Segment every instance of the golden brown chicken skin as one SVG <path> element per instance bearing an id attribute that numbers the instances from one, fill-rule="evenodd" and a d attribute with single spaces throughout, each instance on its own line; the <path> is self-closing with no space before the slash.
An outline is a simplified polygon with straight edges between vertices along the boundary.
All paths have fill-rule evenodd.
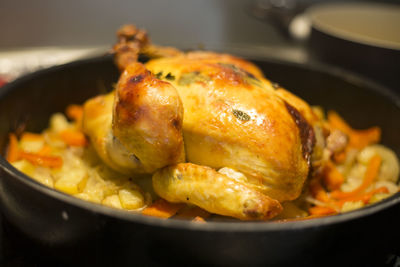
<path id="1" fill-rule="evenodd" d="M 90 138 L 99 156 L 111 167 L 123 173 L 152 173 L 165 166 L 184 161 L 185 157 L 182 133 L 183 107 L 179 96 L 175 88 L 168 83 L 155 78 L 141 63 L 133 63 L 128 66 L 122 74 L 114 92 L 104 96 L 99 96 L 89 100 L 84 104 L 83 130 Z"/>
<path id="2" fill-rule="evenodd" d="M 133 47 L 154 53 L 155 49 L 141 31 L 129 27 L 119 32 L 124 34 L 115 47 L 117 64 L 123 72 L 114 93 L 106 97 L 98 97 L 90 100 L 85 104 L 84 128 L 104 162 L 116 170 L 127 173 L 153 173 L 153 186 L 160 196 L 171 202 L 186 202 L 202 207 L 210 212 L 234 217 L 245 220 L 270 219 L 283 209 L 279 202 L 296 199 L 299 195 L 310 170 L 310 159 L 315 140 L 313 126 L 319 122 L 308 104 L 284 89 L 273 86 L 255 65 L 247 61 L 230 55 L 207 52 L 194 52 L 184 53 L 169 49 L 160 50 L 157 56 L 166 56 L 148 61 L 145 65 L 136 62 L 137 55 L 130 55 L 129 49 Z M 95 106 L 102 99 L 108 98 L 108 105 Z M 216 172 L 226 167 L 234 174 Z M 135 40 L 135 31 L 140 38 Z M 141 44 L 130 44 L 146 40 Z M 235 179 L 238 174 L 241 178 Z"/>
<path id="3" fill-rule="evenodd" d="M 243 183 L 218 172 L 211 168 L 189 163 L 179 163 L 162 169 L 154 174 L 153 179 L 154 190 L 162 197 L 172 202 L 177 202 L 194 204 L 213 213 L 238 218 L 244 220 L 259 220 L 268 219 L 277 215 L 281 210 L 281 206 L 279 202 L 274 200 L 258 191 L 250 188 Z"/>
<path id="4" fill-rule="evenodd" d="M 297 104 L 291 99 L 284 100 L 285 95 L 278 94 L 269 81 L 265 79 L 258 68 L 247 61 L 228 55 L 205 52 L 193 52 L 176 57 L 162 58 L 149 61 L 146 66 L 149 70 L 164 79 L 169 81 L 178 91 L 184 107 L 183 132 L 187 161 L 193 163 L 218 169 L 224 167 L 229 167 L 245 174 L 251 183 L 269 196 L 280 201 L 291 200 L 299 196 L 308 173 L 309 168 L 306 155 L 303 154 L 303 146 L 300 127 L 291 111 L 297 111 L 290 103 Z M 307 104 L 306 112 L 313 113 Z M 312 139 L 312 132 L 306 139 Z"/>

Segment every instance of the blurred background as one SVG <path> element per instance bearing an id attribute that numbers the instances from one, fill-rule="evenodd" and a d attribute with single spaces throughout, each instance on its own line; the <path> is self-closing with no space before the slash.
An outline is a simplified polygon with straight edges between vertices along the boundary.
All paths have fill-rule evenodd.
<path id="1" fill-rule="evenodd" d="M 194 1 L 174 0 L 165 1 L 159 0 L 134 1 L 126 0 L 116 0 L 112 1 L 104 0 L 75 0 L 69 1 L 51 0 L 21 1 L 9 0 L 1 0 L 0 5 L 2 12 L 0 19 L 0 48 L 29 46 L 70 45 L 109 45 L 113 40 L 115 30 L 123 24 L 134 23 L 147 29 L 151 34 L 153 40 L 158 43 L 186 45 L 196 43 L 219 44 L 235 43 L 273 45 L 282 42 L 282 36 L 270 25 L 252 15 L 250 9 L 255 6 L 264 6 L 274 3 L 278 6 L 287 3 L 291 5 L 299 3 L 311 3 L 316 1 L 291 1 L 283 0 L 279 1 L 207 0 Z"/>
<path id="2" fill-rule="evenodd" d="M 310 61 L 307 45 L 310 31 L 310 22 L 302 16 L 310 7 L 324 3 L 330 3 L 339 1 L 305 0 L 201 0 L 194 1 L 176 0 L 163 1 L 155 0 L 132 1 L 128 0 L 78 0 L 65 1 L 57 0 L 38 0 L 32 1 L 0 0 L 0 15 L 0 76 L 4 80 L 10 80 L 22 74 L 39 68 L 61 63 L 107 50 L 115 40 L 115 32 L 122 24 L 133 23 L 148 30 L 153 41 L 158 44 L 175 46 L 190 49 L 201 48 L 226 51 L 243 55 L 259 55 L 277 57 L 299 62 Z M 367 3 L 386 4 L 399 7 L 399 0 L 359 1 L 353 0 L 352 3 Z M 400 35 L 400 29 L 396 34 Z"/>

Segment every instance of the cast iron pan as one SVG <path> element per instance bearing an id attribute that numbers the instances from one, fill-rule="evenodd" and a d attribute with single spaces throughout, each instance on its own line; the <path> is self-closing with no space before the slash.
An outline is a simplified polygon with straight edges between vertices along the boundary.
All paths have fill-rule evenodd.
<path id="1" fill-rule="evenodd" d="M 2 212 L 9 225 L 29 241 L 29 251 L 48 263 L 53 264 L 126 266 L 128 264 L 153 265 L 170 263 L 188 265 L 195 263 L 219 265 L 288 265 L 292 266 L 369 265 L 382 260 L 387 253 L 396 252 L 395 241 L 400 237 L 396 227 L 400 222 L 400 194 L 396 195 L 378 204 L 346 214 L 306 221 L 282 223 L 244 223 L 212 222 L 203 224 L 174 220 L 164 220 L 132 214 L 83 201 L 46 187 L 32 180 L 15 169 L 1 156 L 0 161 L 0 203 Z M 354 128 L 364 128 L 378 124 L 383 130 L 383 143 L 400 154 L 400 126 L 398 122 L 400 115 L 400 101 L 398 96 L 377 85 L 339 70 L 324 66 L 307 66 L 285 62 L 258 59 L 255 63 L 260 66 L 268 78 L 291 90 L 312 104 L 317 104 L 329 109 L 336 109 Z M 71 103 L 83 103 L 87 98 L 110 90 L 119 77 L 110 57 L 98 57 L 48 69 L 26 76 L 5 86 L 0 92 L 0 147 L 3 152 L 6 146 L 8 133 L 20 130 L 39 131 L 45 128 L 52 113 L 61 112 Z"/>

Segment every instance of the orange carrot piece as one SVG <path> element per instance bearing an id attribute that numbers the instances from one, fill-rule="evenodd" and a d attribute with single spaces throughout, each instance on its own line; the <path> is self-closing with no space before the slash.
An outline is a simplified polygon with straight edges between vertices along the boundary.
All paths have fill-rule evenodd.
<path id="1" fill-rule="evenodd" d="M 207 221 L 203 220 L 205 219 L 199 216 L 196 216 L 192 221 L 195 222 L 204 223 Z"/>
<path id="2" fill-rule="evenodd" d="M 76 130 L 67 129 L 59 133 L 61 138 L 67 145 L 72 146 L 85 146 L 89 143 L 88 142 L 85 135 L 81 132 Z"/>
<path id="3" fill-rule="evenodd" d="M 41 141 L 45 138 L 40 134 L 39 134 L 28 132 L 24 132 L 21 137 L 21 141 Z"/>
<path id="4" fill-rule="evenodd" d="M 41 155 L 36 153 L 32 153 L 21 151 L 19 153 L 21 158 L 24 159 L 28 160 L 30 162 L 35 165 L 46 167 L 54 168 L 58 168 L 62 167 L 63 163 L 63 161 L 61 157 L 57 156 L 53 156 Z"/>
<path id="5" fill-rule="evenodd" d="M 331 192 L 330 196 L 338 200 L 356 196 L 365 191 L 372 183 L 378 174 L 382 159 L 379 155 L 374 155 L 370 160 L 368 164 L 367 168 L 362 184 L 357 188 L 352 191 L 348 192 L 343 192 L 338 190 Z"/>
<path id="6" fill-rule="evenodd" d="M 337 112 L 330 110 L 329 112 L 328 110 L 327 118 L 330 125 L 331 126 L 347 134 L 351 133 L 353 130 L 347 123 Z"/>
<path id="7" fill-rule="evenodd" d="M 315 206 L 310 208 L 309 207 L 309 211 L 310 215 L 330 215 L 335 214 L 338 212 L 333 208 L 325 206 Z"/>
<path id="8" fill-rule="evenodd" d="M 354 202 L 361 201 L 365 204 L 367 204 L 374 195 L 380 193 L 387 193 L 390 191 L 385 187 L 380 187 L 364 194 L 359 195 L 351 197 L 346 198 L 341 200 L 334 203 L 334 205 L 341 207 L 347 202 Z"/>
<path id="9" fill-rule="evenodd" d="M 313 197 L 318 200 L 324 202 L 330 202 L 331 200 L 329 196 L 325 190 L 322 186 L 319 180 L 320 179 L 315 179 L 310 182 L 310 192 Z"/>
<path id="10" fill-rule="evenodd" d="M 381 131 L 379 127 L 372 127 L 372 128 L 364 130 L 358 130 L 357 132 L 353 132 L 353 134 L 350 138 L 349 146 L 361 149 L 362 148 L 368 145 L 372 144 L 377 143 L 380 141 Z"/>
<path id="11" fill-rule="evenodd" d="M 370 144 L 377 143 L 380 141 L 381 131 L 379 127 L 373 127 L 368 129 L 362 130 L 357 130 L 353 129 L 346 123 L 344 119 L 341 118 L 339 114 L 333 111 L 328 111 L 328 121 L 331 127 L 335 128 L 343 132 L 349 136 L 349 146 L 360 149 Z"/>
<path id="12" fill-rule="evenodd" d="M 333 156 L 333 160 L 337 163 L 344 163 L 346 159 L 347 154 L 346 153 L 346 149 L 342 151 L 334 154 Z"/>
<path id="13" fill-rule="evenodd" d="M 6 157 L 7 161 L 11 163 L 16 161 L 20 159 L 18 143 L 18 140 L 15 134 L 14 133 L 10 133 L 9 136 L 9 142 L 7 150 Z"/>
<path id="14" fill-rule="evenodd" d="M 339 189 L 341 185 L 342 185 L 344 181 L 344 177 L 343 176 L 337 169 L 334 164 L 330 161 L 328 161 L 324 169 L 323 178 L 323 180 L 326 186 L 330 191 Z"/>
<path id="15" fill-rule="evenodd" d="M 205 219 L 211 216 L 212 215 L 208 212 L 196 206 L 197 207 L 192 207 L 184 209 L 182 209 L 178 212 L 176 216 L 177 218 L 188 219 L 192 219 L 198 217 L 204 218 Z"/>
<path id="16" fill-rule="evenodd" d="M 142 215 L 153 216 L 166 219 L 171 217 L 175 215 L 178 211 L 179 210 L 185 206 L 183 204 L 171 203 L 161 198 L 152 203 L 153 204 L 146 208 L 142 211 Z"/>
<path id="17" fill-rule="evenodd" d="M 52 151 L 52 148 L 48 145 L 45 144 L 37 153 L 37 154 L 42 155 L 50 155 Z"/>
<path id="18" fill-rule="evenodd" d="M 77 121 L 81 120 L 81 119 L 83 115 L 83 107 L 79 105 L 76 105 L 72 104 L 67 107 L 66 112 L 67 117 L 73 120 Z"/>

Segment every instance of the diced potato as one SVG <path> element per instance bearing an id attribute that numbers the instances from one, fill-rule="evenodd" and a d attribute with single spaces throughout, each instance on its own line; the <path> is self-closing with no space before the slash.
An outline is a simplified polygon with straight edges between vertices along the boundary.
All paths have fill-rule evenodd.
<path id="1" fill-rule="evenodd" d="M 348 212 L 353 210 L 358 209 L 364 206 L 363 202 L 361 201 L 349 201 L 344 203 L 341 209 L 341 212 Z"/>
<path id="2" fill-rule="evenodd" d="M 59 190 L 69 194 L 76 194 L 82 192 L 85 187 L 88 177 L 87 175 L 83 176 L 79 176 L 79 175 L 74 176 L 73 173 L 70 175 L 66 174 L 65 173 L 63 177 L 58 179 L 55 184 L 54 187 Z"/>
<path id="3" fill-rule="evenodd" d="M 123 209 L 120 199 L 118 195 L 109 195 L 111 196 L 107 196 L 102 202 L 102 204 L 107 206 L 119 209 Z"/>
<path id="4" fill-rule="evenodd" d="M 376 189 L 382 187 L 386 187 L 388 190 L 390 195 L 393 194 L 397 193 L 399 190 L 399 186 L 396 184 L 390 181 L 381 180 L 376 182 L 373 185 L 373 189 Z"/>
<path id="5" fill-rule="evenodd" d="M 39 151 L 43 147 L 44 143 L 44 139 L 40 140 L 21 140 L 20 143 L 20 148 L 24 151 L 28 152 L 32 152 L 34 153 Z"/>
<path id="6" fill-rule="evenodd" d="M 35 168 L 31 163 L 24 159 L 25 160 L 21 160 L 14 162 L 11 163 L 14 167 L 25 174 L 29 176 L 32 176 L 33 172 L 34 172 Z"/>
<path id="7" fill-rule="evenodd" d="M 380 201 L 390 196 L 392 194 L 384 193 L 378 193 L 380 194 L 376 194 L 370 198 L 372 199 L 369 200 L 369 204 L 372 204 Z"/>
<path id="8" fill-rule="evenodd" d="M 49 169 L 41 167 L 37 167 L 34 171 L 32 175 L 32 179 L 33 178 L 37 181 L 49 187 L 53 188 L 54 186 L 54 182 L 51 174 Z"/>
<path id="9" fill-rule="evenodd" d="M 45 132 L 44 134 L 45 142 L 50 145 L 53 149 L 57 149 L 61 152 L 64 151 L 64 150 L 67 146 L 61 139 L 58 134 L 57 134 L 50 132 Z"/>
<path id="10" fill-rule="evenodd" d="M 398 179 L 400 171 L 400 166 L 399 161 L 395 153 L 390 149 L 382 145 L 373 145 L 365 147 L 359 154 L 358 157 L 358 161 L 366 165 L 367 165 L 369 161 L 374 155 L 378 155 L 381 157 L 382 161 L 377 179 L 380 180 L 390 181 L 396 183 Z"/>
<path id="11" fill-rule="evenodd" d="M 83 200 L 87 201 L 91 201 L 93 202 L 88 194 L 84 193 L 77 193 L 79 194 L 75 194 L 74 196 Z"/>
<path id="12" fill-rule="evenodd" d="M 362 182 L 367 168 L 365 165 L 359 164 L 355 164 L 351 169 L 347 177 L 347 178 L 346 182 L 341 185 L 341 191 L 346 192 L 352 191 L 354 190 L 361 185 Z"/>
<path id="13" fill-rule="evenodd" d="M 132 210 L 142 208 L 144 205 L 144 198 L 142 194 L 137 190 L 131 189 L 121 189 L 118 194 L 121 204 L 124 209 Z"/>
<path id="14" fill-rule="evenodd" d="M 36 167 L 32 164 L 26 160 L 21 160 L 19 161 L 13 162 L 12 165 L 17 169 L 27 175 L 31 177 L 35 180 L 49 187 L 53 188 L 54 186 L 53 179 L 49 170 L 45 168 L 40 167 Z"/>
<path id="15" fill-rule="evenodd" d="M 117 188 L 109 188 L 104 180 L 103 180 L 99 177 L 95 171 L 91 170 L 90 172 L 89 170 L 89 178 L 83 191 L 83 193 L 87 194 L 92 202 L 99 203 L 101 203 L 105 197 L 109 195 L 116 194 L 117 192 Z"/>
<path id="16" fill-rule="evenodd" d="M 50 131 L 55 132 L 57 133 L 69 128 L 71 128 L 72 124 L 68 122 L 67 118 L 62 114 L 60 113 L 56 113 L 50 117 Z"/>
<path id="17" fill-rule="evenodd" d="M 67 150 L 63 158 L 64 162 L 63 167 L 59 170 L 54 172 L 55 184 L 55 188 L 61 191 L 71 194 L 75 194 L 83 192 L 84 189 L 87 183 L 88 178 L 88 174 L 87 169 L 81 159 L 77 157 Z"/>

